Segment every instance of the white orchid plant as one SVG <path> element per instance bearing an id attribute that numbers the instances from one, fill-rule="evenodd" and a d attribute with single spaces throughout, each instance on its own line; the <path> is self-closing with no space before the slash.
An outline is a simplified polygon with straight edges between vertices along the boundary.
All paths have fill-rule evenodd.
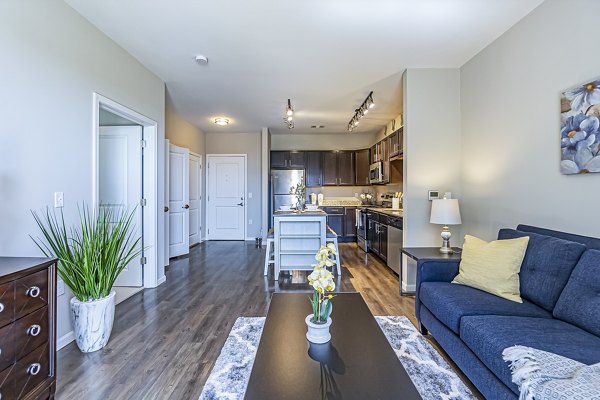
<path id="1" fill-rule="evenodd" d="M 334 296 L 326 293 L 335 290 L 335 284 L 333 274 L 326 268 L 336 266 L 336 260 L 331 257 L 336 254 L 335 247 L 331 242 L 326 246 L 322 246 L 315 255 L 317 262 L 314 266 L 313 272 L 308 276 L 308 280 L 314 291 L 311 301 L 313 312 L 312 323 L 321 324 L 325 323 L 332 312 L 333 305 L 331 301 Z"/>

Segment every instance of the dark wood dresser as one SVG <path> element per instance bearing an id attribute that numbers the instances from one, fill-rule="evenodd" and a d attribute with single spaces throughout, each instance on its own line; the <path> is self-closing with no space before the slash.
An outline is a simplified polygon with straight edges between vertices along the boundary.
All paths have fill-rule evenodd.
<path id="1" fill-rule="evenodd" d="M 56 259 L 38 258 L 0 257 L 0 400 L 15 399 L 54 399 L 56 376 L 56 263 Z"/>

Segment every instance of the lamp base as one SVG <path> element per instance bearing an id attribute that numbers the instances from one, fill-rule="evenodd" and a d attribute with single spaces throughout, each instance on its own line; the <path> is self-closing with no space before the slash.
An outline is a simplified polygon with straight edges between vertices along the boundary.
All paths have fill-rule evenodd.
<path id="1" fill-rule="evenodd" d="M 455 251 L 451 248 L 450 243 L 451 233 L 448 227 L 449 226 L 443 226 L 441 234 L 441 236 L 443 240 L 442 247 L 439 249 L 440 253 L 447 254 L 451 254 Z"/>

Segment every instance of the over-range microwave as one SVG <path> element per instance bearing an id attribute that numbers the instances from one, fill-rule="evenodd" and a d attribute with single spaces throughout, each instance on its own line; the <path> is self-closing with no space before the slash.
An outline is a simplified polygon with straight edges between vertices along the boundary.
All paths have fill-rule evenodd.
<path id="1" fill-rule="evenodd" d="M 383 163 L 380 161 L 370 164 L 369 179 L 371 184 L 383 183 L 384 179 L 383 178 Z"/>

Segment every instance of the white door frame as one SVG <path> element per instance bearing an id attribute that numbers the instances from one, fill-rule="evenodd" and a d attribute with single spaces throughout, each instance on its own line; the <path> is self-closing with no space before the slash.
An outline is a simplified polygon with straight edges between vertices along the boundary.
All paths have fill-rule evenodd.
<path id="1" fill-rule="evenodd" d="M 248 191 L 247 179 L 248 175 L 247 162 L 247 154 L 206 154 L 207 163 L 207 167 L 205 168 L 206 184 L 207 191 L 206 196 L 206 209 L 205 213 L 206 229 L 207 232 L 206 235 L 207 240 L 211 240 L 209 233 L 209 221 L 207 213 L 209 208 L 208 204 L 209 202 L 209 176 L 209 165 L 211 157 L 243 157 L 244 161 L 244 227 L 244 240 L 247 240 L 247 216 L 248 196 L 247 189 Z"/>
<path id="2" fill-rule="evenodd" d="M 203 164 L 203 156 L 190 150 L 190 154 L 198 158 L 199 162 L 199 168 L 200 170 L 198 174 L 198 179 L 199 201 L 199 215 L 200 221 L 199 219 L 200 228 L 202 228 L 203 212 L 202 202 L 204 194 L 202 190 L 202 180 L 203 182 L 202 176 L 204 171 Z M 200 229 L 198 235 L 199 233 L 199 242 L 198 244 L 203 242 L 204 238 L 202 234 L 202 229 Z"/>
<path id="3" fill-rule="evenodd" d="M 143 267 L 143 283 L 145 288 L 153 288 L 164 281 L 164 276 L 158 277 L 158 247 L 163 245 L 158 242 L 158 173 L 159 169 L 158 162 L 158 126 L 157 122 L 125 106 L 95 92 L 93 92 L 93 104 L 92 133 L 93 137 L 92 164 L 92 199 L 94 208 L 99 207 L 99 117 L 101 108 L 132 121 L 142 126 L 145 143 L 143 166 L 144 172 L 143 180 L 146 204 L 143 214 L 144 228 L 144 240 L 146 263 Z"/>

